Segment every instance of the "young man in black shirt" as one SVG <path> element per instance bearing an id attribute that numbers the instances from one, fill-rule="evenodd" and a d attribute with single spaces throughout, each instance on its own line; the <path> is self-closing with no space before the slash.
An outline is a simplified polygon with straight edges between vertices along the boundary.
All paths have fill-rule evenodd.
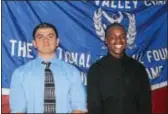
<path id="1" fill-rule="evenodd" d="M 88 98 L 87 103 L 88 101 L 88 113 L 91 114 L 152 114 L 151 95 L 150 83 L 149 82 L 148 76 L 145 69 L 143 65 L 137 61 L 129 57 L 125 54 L 126 42 L 126 31 L 123 25 L 122 25 L 118 23 L 113 23 L 106 28 L 105 33 L 105 43 L 107 44 L 108 50 L 108 54 L 104 57 L 93 64 L 90 68 L 88 74 L 88 89 L 87 87 Z"/>

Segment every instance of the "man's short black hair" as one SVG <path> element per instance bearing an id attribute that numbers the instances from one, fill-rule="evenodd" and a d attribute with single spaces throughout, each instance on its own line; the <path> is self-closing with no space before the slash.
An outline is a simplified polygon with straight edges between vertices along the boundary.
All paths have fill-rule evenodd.
<path id="1" fill-rule="evenodd" d="M 124 33 L 127 33 L 125 26 L 119 23 L 113 23 L 109 25 L 108 25 L 106 29 L 105 30 L 105 37 L 107 37 L 108 30 L 113 27 L 119 27 L 124 28 L 122 29 L 126 32 Z"/>
<path id="2" fill-rule="evenodd" d="M 41 23 L 34 28 L 33 33 L 33 37 L 35 40 L 35 35 L 37 30 L 41 28 L 52 28 L 53 29 L 55 33 L 57 38 L 58 38 L 58 33 L 57 29 L 54 25 L 49 23 L 44 22 L 42 23 Z"/>

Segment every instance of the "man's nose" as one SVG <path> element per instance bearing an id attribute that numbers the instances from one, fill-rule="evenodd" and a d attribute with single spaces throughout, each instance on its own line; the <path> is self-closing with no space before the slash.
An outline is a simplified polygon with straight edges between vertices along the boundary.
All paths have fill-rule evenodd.
<path id="1" fill-rule="evenodd" d="M 48 37 L 44 37 L 43 41 L 48 41 L 50 39 Z"/>
<path id="2" fill-rule="evenodd" d="M 119 43 L 123 40 L 119 37 L 117 37 L 116 40 L 117 43 Z"/>

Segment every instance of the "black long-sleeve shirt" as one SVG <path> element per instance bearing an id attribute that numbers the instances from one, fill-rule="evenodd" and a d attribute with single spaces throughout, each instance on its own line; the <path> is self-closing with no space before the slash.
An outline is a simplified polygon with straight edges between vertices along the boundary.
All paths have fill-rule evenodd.
<path id="1" fill-rule="evenodd" d="M 108 55 L 104 57 L 92 65 L 89 70 L 88 75 L 88 84 L 87 88 L 88 98 L 87 100 L 88 104 L 88 113 L 91 114 L 152 114 L 151 95 L 151 91 L 148 77 L 146 72 L 144 66 L 137 61 L 125 55 L 120 59 L 117 59 L 109 54 Z"/>

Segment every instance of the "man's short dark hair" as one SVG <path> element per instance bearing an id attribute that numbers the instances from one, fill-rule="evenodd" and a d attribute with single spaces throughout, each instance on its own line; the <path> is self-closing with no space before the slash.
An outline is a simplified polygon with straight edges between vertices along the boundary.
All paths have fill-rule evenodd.
<path id="1" fill-rule="evenodd" d="M 53 29 L 55 33 L 57 38 L 58 38 L 58 33 L 57 29 L 53 24 L 49 24 L 49 23 L 44 22 L 42 23 L 41 23 L 34 28 L 33 33 L 33 37 L 35 40 L 35 35 L 38 29 L 43 28 L 52 28 Z"/>
<path id="2" fill-rule="evenodd" d="M 127 32 L 125 26 L 119 23 L 113 23 L 109 25 L 108 25 L 106 29 L 105 30 L 105 37 L 107 37 L 108 30 L 113 27 L 121 27 L 125 32 L 126 34 Z"/>

